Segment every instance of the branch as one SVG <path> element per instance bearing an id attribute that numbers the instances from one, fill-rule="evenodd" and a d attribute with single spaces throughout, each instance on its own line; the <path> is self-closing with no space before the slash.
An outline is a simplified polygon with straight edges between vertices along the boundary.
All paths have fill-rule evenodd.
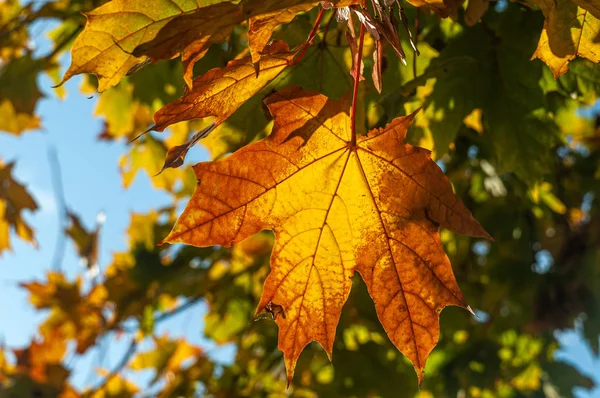
<path id="1" fill-rule="evenodd" d="M 187 301 L 176 308 L 168 312 L 163 313 L 154 319 L 154 323 L 156 324 L 166 320 L 191 307 L 198 303 L 198 302 L 204 298 L 203 296 L 198 296 L 193 298 L 192 298 Z"/>
<path id="2" fill-rule="evenodd" d="M 48 150 L 48 154 L 51 178 L 55 198 L 58 208 L 58 226 L 59 230 L 57 236 L 56 244 L 52 262 L 52 269 L 56 271 L 60 271 L 62 267 L 62 260 L 64 256 L 65 246 L 66 241 L 65 236 L 65 229 L 67 225 L 67 211 L 61 174 L 59 159 L 55 148 L 51 146 Z"/>
<path id="3" fill-rule="evenodd" d="M 137 348 L 138 342 L 134 336 L 125 354 L 117 365 L 103 380 L 100 384 L 89 393 L 84 396 L 92 396 L 98 391 L 106 386 L 108 382 L 120 372 L 127 364 L 135 352 Z"/>

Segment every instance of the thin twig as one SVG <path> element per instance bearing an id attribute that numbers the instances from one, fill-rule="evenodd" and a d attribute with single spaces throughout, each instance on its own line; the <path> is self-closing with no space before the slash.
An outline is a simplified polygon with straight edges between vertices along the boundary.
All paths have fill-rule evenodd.
<path id="1" fill-rule="evenodd" d="M 199 301 L 205 297 L 202 296 L 199 296 L 192 298 L 187 301 L 183 304 L 171 311 L 163 313 L 154 319 L 155 324 L 162 322 L 193 306 L 199 302 Z"/>
<path id="2" fill-rule="evenodd" d="M 417 8 L 415 20 L 415 38 L 414 42 L 415 48 L 416 49 L 418 48 L 419 32 L 420 9 L 421 8 Z M 413 55 L 413 70 L 414 78 L 418 77 L 417 76 L 417 50 L 418 51 L 417 49 Z"/>
<path id="3" fill-rule="evenodd" d="M 351 116 L 351 146 L 353 149 L 356 145 L 356 105 L 358 93 L 358 89 L 360 80 L 361 72 L 361 65 L 363 48 L 365 28 L 364 24 L 361 23 L 360 27 L 359 40 L 357 55 L 356 65 L 354 73 L 354 84 L 352 102 L 350 118 Z"/>
<path id="4" fill-rule="evenodd" d="M 56 242 L 52 263 L 52 269 L 55 271 L 60 271 L 62 267 L 62 261 L 64 256 L 66 239 L 65 238 L 65 229 L 67 226 L 67 208 L 64 195 L 64 190 L 62 181 L 60 164 L 56 149 L 52 145 L 48 150 L 48 154 L 51 178 L 55 198 L 58 208 L 58 225 L 59 229 Z"/>
<path id="5" fill-rule="evenodd" d="M 110 380 L 121 372 L 122 369 L 127 365 L 129 361 L 136 351 L 138 342 L 135 336 L 134 336 L 125 354 L 121 359 L 117 365 L 102 381 L 98 386 L 94 388 L 91 392 L 84 394 L 84 396 L 93 396 L 95 392 L 100 390 L 107 385 Z"/>

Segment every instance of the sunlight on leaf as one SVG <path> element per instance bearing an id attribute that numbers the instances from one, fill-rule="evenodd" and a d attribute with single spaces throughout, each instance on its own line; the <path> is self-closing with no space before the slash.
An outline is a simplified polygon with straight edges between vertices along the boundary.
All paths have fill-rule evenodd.
<path id="1" fill-rule="evenodd" d="M 198 164 L 195 169 L 199 184 L 185 210 L 165 242 L 206 246 L 216 244 L 228 246 L 264 229 L 273 229 L 277 238 L 271 259 L 271 269 L 256 313 L 264 312 L 271 305 L 280 305 L 284 311 L 275 319 L 280 328 L 279 348 L 284 352 L 289 381 L 293 377 L 294 367 L 303 348 L 311 341 L 318 341 L 331 356 L 336 328 L 342 307 L 348 296 L 354 271 L 360 272 L 374 300 L 379 317 L 391 340 L 412 362 L 421 382 L 427 357 L 437 342 L 439 333 L 438 314 L 447 305 L 467 306 L 457 285 L 439 239 L 439 224 L 460 233 L 490 238 L 453 192 L 447 179 L 423 149 L 404 144 L 406 130 L 413 116 L 396 119 L 383 129 L 371 131 L 368 137 L 361 137 L 355 149 L 350 146 L 349 119 L 344 102 L 335 103 L 318 94 L 291 87 L 271 96 L 265 101 L 275 120 L 272 134 L 265 140 L 249 145 L 222 161 Z"/>

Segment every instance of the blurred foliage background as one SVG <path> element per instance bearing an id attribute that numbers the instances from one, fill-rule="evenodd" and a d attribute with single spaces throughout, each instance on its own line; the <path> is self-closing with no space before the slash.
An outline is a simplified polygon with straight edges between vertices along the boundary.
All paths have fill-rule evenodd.
<path id="1" fill-rule="evenodd" d="M 535 3 L 494 1 L 478 23 L 462 7 L 452 19 L 442 19 L 406 6 L 408 21 L 418 21 L 418 57 L 407 51 L 407 66 L 402 65 L 389 47 L 384 48 L 382 94 L 367 79 L 360 87 L 359 124 L 365 132 L 424 105 L 409 133 L 409 142 L 432 150 L 436 159 L 469 209 L 496 240 L 492 243 L 442 231 L 442 238 L 464 296 L 479 317 L 454 307 L 441 313 L 441 339 L 427 363 L 425 382 L 419 392 L 411 364 L 389 343 L 358 274 L 340 321 L 331 365 L 322 349 L 311 344 L 300 357 L 293 384 L 286 389 L 285 367 L 276 343 L 277 327 L 269 318 L 251 321 L 268 269 L 273 236 L 265 231 L 231 248 L 154 245 L 166 235 L 197 182 L 188 165 L 159 174 L 168 149 L 183 142 L 211 122 L 207 119 L 178 123 L 163 133 L 150 133 L 132 143 L 118 165 L 126 188 L 140 172 L 148 174 L 155 189 L 169 193 L 173 205 L 130 217 L 128 250 L 115 254 L 108 264 L 98 264 L 98 227 L 87 228 L 73 212 L 64 216 L 69 226 L 65 231 L 89 269 L 74 281 L 57 271 L 21 284 L 29 293 L 31 305 L 47 314 L 28 347 L 3 347 L 0 351 L 0 397 L 22 397 L 234 396 L 358 397 L 571 397 L 573 387 L 593 388 L 593 381 L 554 357 L 558 346 L 555 332 L 579 325 L 597 356 L 600 331 L 600 117 L 597 111 L 600 66 L 581 58 L 570 63 L 570 71 L 556 80 L 541 60 L 532 60 L 545 18 Z M 40 4 L 6 0 L 0 3 L 0 131 L 17 136 L 42 127 L 35 107 L 41 97 L 37 78 L 44 73 L 58 83 L 65 69 L 59 62 L 85 24 L 83 13 L 103 4 L 102 0 L 62 0 Z M 353 87 L 349 71 L 352 61 L 343 26 L 329 12 L 302 62 L 286 70 L 201 142 L 216 160 L 269 133 L 271 124 L 260 101 L 271 91 L 295 83 L 337 99 Z M 152 125 L 154 112 L 180 96 L 184 89 L 181 61 L 175 59 L 146 66 L 97 98 L 96 116 L 105 122 L 98 140 L 128 141 Z M 0 252 L 10 249 L 12 238 L 35 243 L 35 225 L 29 225 L 22 214 L 37 208 L 25 181 L 15 181 L 11 173 L 13 162 L 0 163 Z M 77 390 L 71 384 L 67 353 L 84 354 L 111 332 L 131 336 L 131 343 L 120 364 L 103 375 L 103 383 Z M 237 349 L 232 365 L 215 364 L 205 350 L 186 341 L 155 333 L 156 325 L 200 302 L 208 304 L 203 335 L 218 344 L 233 343 Z M 196 77 L 247 52 L 247 26 L 238 26 L 223 45 L 214 45 L 193 69 Z M 316 9 L 275 30 L 274 36 L 296 46 L 305 41 L 317 15 Z M 33 56 L 30 24 L 45 19 L 61 22 L 49 34 L 54 48 L 46 56 Z M 122 376 L 123 369 L 152 369 L 156 374 L 150 385 L 138 385 Z M 370 76 L 374 41 L 365 37 L 365 76 Z M 96 95 L 96 78 L 86 77 L 78 95 Z M 140 350 L 141 341 L 153 341 L 153 350 Z M 59 99 L 65 91 L 59 86 L 54 92 Z"/>

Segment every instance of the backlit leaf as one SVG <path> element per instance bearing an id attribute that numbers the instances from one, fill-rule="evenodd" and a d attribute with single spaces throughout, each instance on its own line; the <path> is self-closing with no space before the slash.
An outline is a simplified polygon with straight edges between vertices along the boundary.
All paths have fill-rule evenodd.
<path id="1" fill-rule="evenodd" d="M 215 124 L 218 125 L 224 121 L 250 98 L 259 91 L 289 65 L 295 53 L 289 51 L 286 43 L 278 41 L 268 47 L 260 62 L 260 70 L 257 77 L 251 57 L 231 61 L 225 68 L 215 68 L 194 80 L 192 88 L 180 99 L 161 108 L 155 115 L 155 130 L 161 131 L 170 125 L 182 121 L 211 116 L 216 116 Z"/>
<path id="2" fill-rule="evenodd" d="M 190 358 L 199 356 L 202 352 L 200 348 L 191 345 L 186 341 L 182 339 L 176 340 L 169 339 L 167 336 L 153 338 L 156 345 L 154 350 L 138 354 L 132 362 L 131 367 L 135 370 L 139 370 L 149 368 L 154 368 L 156 372 L 152 383 L 157 382 L 162 376 L 177 373 L 180 369 L 183 362 Z"/>
<path id="3" fill-rule="evenodd" d="M 371 131 L 367 137 L 360 137 L 355 148 L 350 141 L 348 106 L 345 102 L 332 102 L 322 95 L 292 87 L 272 95 L 265 101 L 275 120 L 273 131 L 268 138 L 243 148 L 224 160 L 196 165 L 194 169 L 199 183 L 186 209 L 164 242 L 209 246 L 216 244 L 228 246 L 264 229 L 275 230 L 276 240 L 271 259 L 271 272 L 267 278 L 257 314 L 280 305 L 276 321 L 279 326 L 279 347 L 284 353 L 289 381 L 302 349 L 311 341 L 318 341 L 331 356 L 336 328 L 342 307 L 350 292 L 352 276 L 357 269 L 365 281 L 381 322 L 395 345 L 413 364 L 421 382 L 426 360 L 439 338 L 439 312 L 447 305 L 467 306 L 454 278 L 449 261 L 440 243 L 439 225 L 460 233 L 490 238 L 453 192 L 448 180 L 430 157 L 428 151 L 404 143 L 405 133 L 414 115 L 396 119 L 383 129 Z"/>
<path id="4" fill-rule="evenodd" d="M 598 5 L 590 11 L 580 7 L 570 0 L 556 0 L 555 4 L 544 1 L 541 7 L 546 19 L 538 45 L 532 58 L 538 58 L 545 62 L 557 78 L 569 70 L 569 62 L 577 56 L 586 58 L 596 63 L 600 63 L 600 22 L 598 14 Z M 584 4 L 591 6 L 592 2 Z"/>
<path id="5" fill-rule="evenodd" d="M 134 67 L 148 58 L 154 61 L 162 59 L 170 59 L 180 54 L 184 63 L 186 84 L 191 87 L 193 66 L 206 52 L 212 43 L 224 42 L 234 27 L 253 17 L 276 15 L 292 7 L 305 5 L 308 10 L 320 3 L 315 0 L 285 0 L 274 2 L 247 0 L 232 2 L 221 0 L 203 0 L 199 1 L 181 0 L 172 1 L 168 0 L 114 0 L 86 14 L 88 21 L 84 30 L 75 42 L 72 51 L 72 63 L 62 80 L 65 81 L 74 75 L 82 73 L 94 73 L 99 79 L 98 90 L 101 92 L 115 85 Z"/>

